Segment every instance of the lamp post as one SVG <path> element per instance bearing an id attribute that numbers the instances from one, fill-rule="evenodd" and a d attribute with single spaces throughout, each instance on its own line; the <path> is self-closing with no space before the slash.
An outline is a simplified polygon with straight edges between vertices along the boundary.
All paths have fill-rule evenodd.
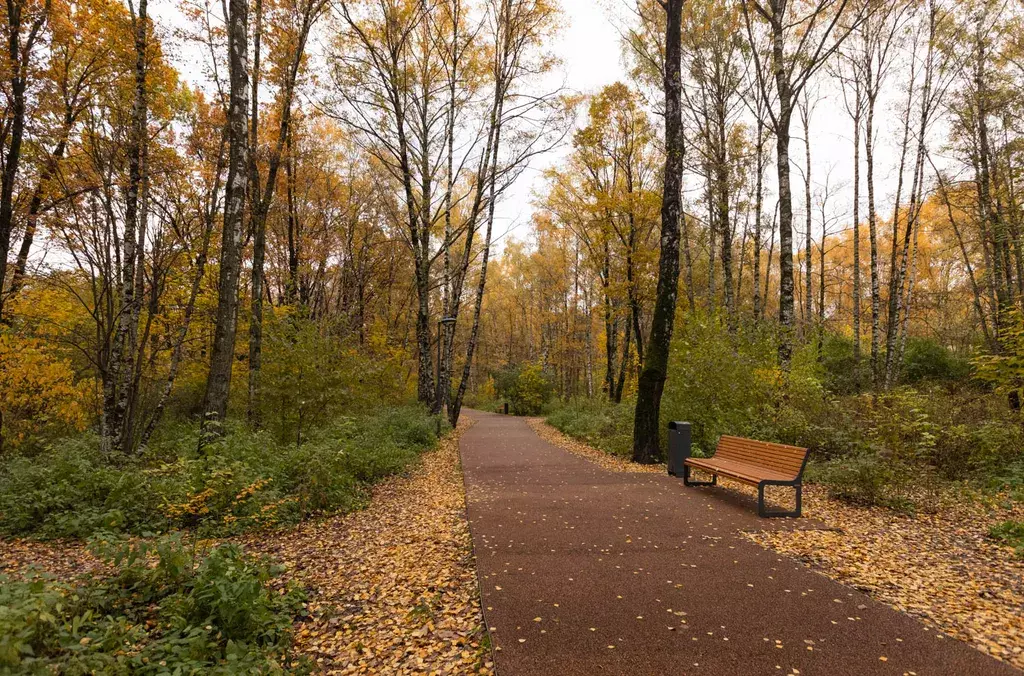
<path id="1" fill-rule="evenodd" d="M 455 317 L 443 317 L 437 321 L 437 366 L 436 387 L 434 407 L 434 412 L 438 417 L 437 422 L 438 434 L 440 434 L 440 416 L 442 412 L 443 405 L 442 396 L 442 381 L 441 354 L 443 338 L 442 331 L 442 326 L 446 327 L 455 324 L 457 320 Z"/>

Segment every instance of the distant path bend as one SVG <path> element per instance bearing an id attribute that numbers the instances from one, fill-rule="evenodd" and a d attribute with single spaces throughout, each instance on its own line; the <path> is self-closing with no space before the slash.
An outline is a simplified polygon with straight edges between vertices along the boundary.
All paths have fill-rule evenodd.
<path id="1" fill-rule="evenodd" d="M 760 520 L 749 501 L 714 490 L 687 488 L 670 476 L 611 472 L 540 439 L 523 419 L 471 411 L 477 422 L 460 440 L 470 522 L 485 619 L 492 636 L 498 676 L 552 676 L 717 674 L 733 676 L 752 674 L 852 675 L 903 674 L 966 676 L 1021 675 L 1019 671 L 882 604 L 740 536 L 738 529 L 794 528 L 792 520 Z"/>

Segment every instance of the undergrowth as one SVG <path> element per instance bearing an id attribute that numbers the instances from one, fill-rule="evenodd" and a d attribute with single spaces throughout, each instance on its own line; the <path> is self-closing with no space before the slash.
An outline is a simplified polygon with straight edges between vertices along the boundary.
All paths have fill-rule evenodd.
<path id="1" fill-rule="evenodd" d="M 773 337 L 765 331 L 741 330 L 731 334 L 719 321 L 691 315 L 673 340 L 668 378 L 662 404 L 662 433 L 670 420 L 691 422 L 694 455 L 713 455 L 719 436 L 726 434 L 809 447 L 812 457 L 804 480 L 826 484 L 833 496 L 862 504 L 881 505 L 907 512 L 934 509 L 949 491 L 1007 495 L 1016 500 L 1024 497 L 1024 433 L 1019 415 L 1007 409 L 1005 400 L 979 387 L 951 387 L 951 383 L 963 377 L 963 363 L 944 353 L 944 349 L 916 342 L 905 363 L 907 385 L 884 392 L 865 391 L 865 375 L 843 356 L 853 351 L 848 341 L 828 336 L 820 347 L 812 341 L 796 353 L 788 372 L 778 368 Z M 614 404 L 601 397 L 568 400 L 548 416 L 547 421 L 564 433 L 617 456 L 631 457 L 635 396 Z"/>
<path id="2" fill-rule="evenodd" d="M 138 534 L 194 528 L 207 535 L 224 535 L 267 524 L 293 523 L 313 515 L 355 509 L 367 499 L 369 486 L 382 478 L 402 471 L 436 443 L 435 420 L 419 407 L 391 408 L 374 415 L 337 419 L 332 425 L 311 432 L 301 443 L 282 441 L 267 431 L 252 431 L 241 425 L 230 425 L 223 436 L 200 444 L 198 425 L 169 425 L 139 458 L 113 458 L 104 453 L 97 438 L 86 435 L 64 439 L 38 455 L 9 457 L 0 467 L 0 534 L 48 537 L 87 537 L 100 530 Z"/>
<path id="3" fill-rule="evenodd" d="M 306 673 L 310 665 L 291 654 L 292 624 L 303 611 L 304 592 L 276 578 L 281 571 L 267 562 L 247 555 L 237 545 L 227 544 L 204 549 L 194 540 L 187 545 L 180 534 L 154 539 L 128 539 L 106 532 L 93 538 L 90 548 L 110 565 L 110 575 L 87 581 L 63 582 L 39 574 L 16 580 L 0 577 L 0 673 L 51 674 L 243 674 Z"/>

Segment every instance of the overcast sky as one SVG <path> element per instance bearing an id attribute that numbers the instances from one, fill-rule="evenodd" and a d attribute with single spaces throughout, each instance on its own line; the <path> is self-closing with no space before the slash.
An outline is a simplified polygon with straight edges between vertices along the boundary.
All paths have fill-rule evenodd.
<path id="1" fill-rule="evenodd" d="M 620 36 L 612 22 L 612 12 L 605 3 L 594 0 L 561 0 L 565 20 L 552 49 L 562 61 L 563 68 L 549 78 L 549 86 L 556 87 L 562 84 L 574 91 L 587 94 L 594 93 L 604 86 L 620 80 L 627 81 L 621 57 Z M 530 221 L 534 196 L 544 185 L 543 170 L 557 163 L 568 152 L 568 137 L 566 146 L 542 158 L 536 159 L 507 197 L 497 213 L 507 234 L 518 239 L 527 239 L 530 233 Z"/>
<path id="2" fill-rule="evenodd" d="M 557 77 L 564 80 L 568 88 L 584 93 L 594 93 L 604 86 L 619 80 L 629 81 L 622 59 L 621 39 L 615 24 L 629 16 L 623 0 L 561 0 L 565 18 L 563 30 L 552 47 L 563 62 L 563 70 Z M 841 93 L 825 73 L 820 73 L 816 82 L 820 98 L 811 117 L 812 159 L 812 191 L 821 191 L 827 177 L 833 193 L 830 210 L 842 218 L 846 227 L 852 212 L 852 123 L 843 106 Z M 901 130 L 895 109 L 902 95 L 895 82 L 882 96 L 877 111 L 876 184 L 878 207 L 882 214 L 892 209 L 891 200 L 895 192 L 896 136 Z M 559 161 L 569 151 L 566 147 L 535 161 L 500 208 L 499 214 L 509 235 L 523 240 L 529 237 L 533 195 L 543 187 L 543 169 Z M 803 175 L 794 167 L 793 178 L 795 220 L 803 223 Z M 795 117 L 792 128 L 791 157 L 803 167 L 804 150 L 799 119 Z M 766 182 L 773 185 L 774 163 L 767 168 Z M 862 208 L 866 197 L 862 165 L 861 188 Z M 820 230 L 816 205 L 813 211 L 816 231 Z M 768 212 L 774 205 L 774 194 L 765 207 Z"/>

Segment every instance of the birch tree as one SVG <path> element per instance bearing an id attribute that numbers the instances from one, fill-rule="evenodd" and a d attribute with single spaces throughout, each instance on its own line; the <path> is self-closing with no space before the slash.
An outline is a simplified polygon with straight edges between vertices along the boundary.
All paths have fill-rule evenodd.
<path id="1" fill-rule="evenodd" d="M 239 302 L 238 285 L 241 269 L 244 209 L 249 181 L 249 130 L 248 126 L 249 86 L 248 0 L 229 0 L 227 22 L 229 77 L 229 89 L 227 123 L 228 129 L 228 158 L 224 205 L 223 227 L 219 260 L 218 300 L 215 330 L 204 402 L 205 420 L 216 422 L 223 421 L 227 413 L 235 351 Z"/>
<path id="2" fill-rule="evenodd" d="M 779 321 L 781 328 L 778 359 L 786 369 L 792 356 L 794 319 L 793 216 L 790 156 L 791 124 L 797 101 L 809 80 L 837 50 L 859 22 L 860 14 L 845 23 L 841 22 L 850 0 L 815 0 L 804 11 L 787 0 L 745 0 L 742 5 L 750 45 L 758 45 L 762 23 L 771 46 L 763 56 L 757 48 L 752 50 L 760 95 L 764 98 L 776 144 L 776 163 L 779 204 L 778 210 L 779 244 Z M 764 74 L 769 67 L 775 89 L 769 88 Z M 762 66 L 767 61 L 771 66 Z"/>

